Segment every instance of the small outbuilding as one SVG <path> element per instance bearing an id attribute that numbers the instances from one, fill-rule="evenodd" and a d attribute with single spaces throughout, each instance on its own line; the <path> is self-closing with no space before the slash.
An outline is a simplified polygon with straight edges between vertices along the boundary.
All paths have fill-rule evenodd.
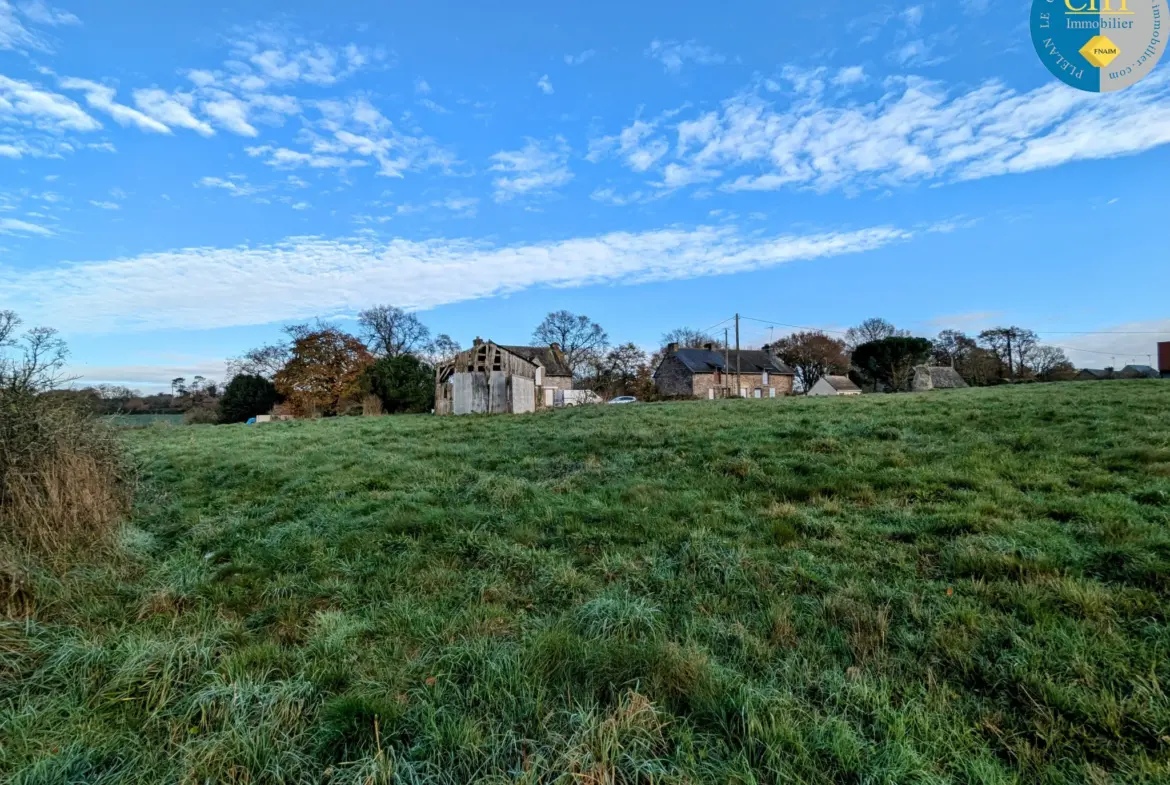
<path id="1" fill-rule="evenodd" d="M 921 365 L 915 367 L 910 389 L 915 392 L 936 389 L 948 389 L 967 388 L 968 385 L 954 368 L 949 366 L 931 366 Z"/>
<path id="2" fill-rule="evenodd" d="M 1081 381 L 1103 380 L 1113 378 L 1114 375 L 1112 369 L 1094 369 L 1086 368 L 1081 370 L 1074 376 L 1074 380 Z"/>
<path id="3" fill-rule="evenodd" d="M 805 393 L 810 396 L 847 396 L 862 395 L 862 389 L 846 376 L 834 375 L 827 375 L 822 377 Z"/>

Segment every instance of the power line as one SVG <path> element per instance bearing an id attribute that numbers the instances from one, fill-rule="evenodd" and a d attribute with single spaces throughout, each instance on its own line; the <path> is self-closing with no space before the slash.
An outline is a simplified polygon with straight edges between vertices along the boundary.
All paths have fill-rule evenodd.
<path id="1" fill-rule="evenodd" d="M 700 331 L 701 333 L 706 334 L 711 330 L 733 320 L 735 317 L 729 317 L 711 326 Z"/>
<path id="2" fill-rule="evenodd" d="M 740 316 L 741 320 L 747 320 L 771 325 L 803 330 L 810 330 L 835 334 L 846 335 L 847 333 L 843 331 L 832 330 L 824 328 L 789 324 L 767 320 L 744 316 Z"/>

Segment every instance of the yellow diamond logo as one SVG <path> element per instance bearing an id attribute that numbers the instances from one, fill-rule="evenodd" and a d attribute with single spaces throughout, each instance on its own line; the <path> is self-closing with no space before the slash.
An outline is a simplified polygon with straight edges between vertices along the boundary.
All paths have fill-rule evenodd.
<path id="1" fill-rule="evenodd" d="M 1097 35 L 1090 39 L 1079 51 L 1091 64 L 1099 68 L 1107 66 L 1120 52 L 1117 46 L 1107 37 L 1103 35 Z"/>

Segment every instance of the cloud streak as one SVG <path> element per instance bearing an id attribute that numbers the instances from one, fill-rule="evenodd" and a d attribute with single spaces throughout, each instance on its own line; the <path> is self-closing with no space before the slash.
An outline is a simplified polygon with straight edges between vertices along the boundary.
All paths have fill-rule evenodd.
<path id="1" fill-rule="evenodd" d="M 653 184 L 666 190 L 715 181 L 726 192 L 792 189 L 859 191 L 929 182 L 953 182 L 1043 169 L 1071 162 L 1135 154 L 1170 142 L 1170 72 L 1162 68 L 1126 91 L 1104 95 L 1083 92 L 1055 83 L 1022 93 L 992 79 L 966 92 L 951 91 L 941 83 L 912 76 L 886 79 L 882 96 L 868 102 L 841 101 L 827 89 L 831 85 L 844 91 L 865 81 L 862 69 L 845 69 L 830 77 L 824 68 L 805 71 L 788 68 L 783 77 L 790 89 L 770 79 L 725 101 L 719 109 L 671 122 L 637 120 L 615 136 L 603 137 L 591 147 L 590 160 L 617 154 L 633 172 L 653 171 L 660 177 Z"/>
<path id="2" fill-rule="evenodd" d="M 533 286 L 574 287 L 597 284 L 630 284 L 728 274 L 787 263 L 864 252 L 907 241 L 916 232 L 890 226 L 799 235 L 747 236 L 732 226 L 701 226 L 632 233 L 620 232 L 548 243 L 502 246 L 470 240 L 389 241 L 349 238 L 294 237 L 278 244 L 224 248 L 200 247 L 28 271 L 0 268 L 0 301 L 21 302 L 28 318 L 74 333 L 132 332 L 159 329 L 206 329 L 350 313 L 367 305 L 372 292 L 404 307 L 420 309 L 519 291 Z"/>

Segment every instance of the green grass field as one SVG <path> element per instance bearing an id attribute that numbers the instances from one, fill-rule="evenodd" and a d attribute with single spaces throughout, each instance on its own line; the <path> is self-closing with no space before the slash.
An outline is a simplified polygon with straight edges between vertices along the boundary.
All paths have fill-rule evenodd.
<path id="1" fill-rule="evenodd" d="M 0 780 L 27 783 L 705 782 L 774 783 L 1166 783 L 1170 774 L 1170 382 L 1131 381 L 1013 387 L 846 399 L 705 402 L 605 407 L 490 418 L 395 417 L 127 431 L 143 485 L 119 561 L 37 584 L 35 619 L 6 624 L 0 637 Z"/>
<path id="2" fill-rule="evenodd" d="M 137 428 L 150 426 L 159 423 L 169 425 L 182 425 L 185 417 L 181 414 L 115 414 L 103 416 L 102 420 L 115 427 L 124 428 Z"/>

